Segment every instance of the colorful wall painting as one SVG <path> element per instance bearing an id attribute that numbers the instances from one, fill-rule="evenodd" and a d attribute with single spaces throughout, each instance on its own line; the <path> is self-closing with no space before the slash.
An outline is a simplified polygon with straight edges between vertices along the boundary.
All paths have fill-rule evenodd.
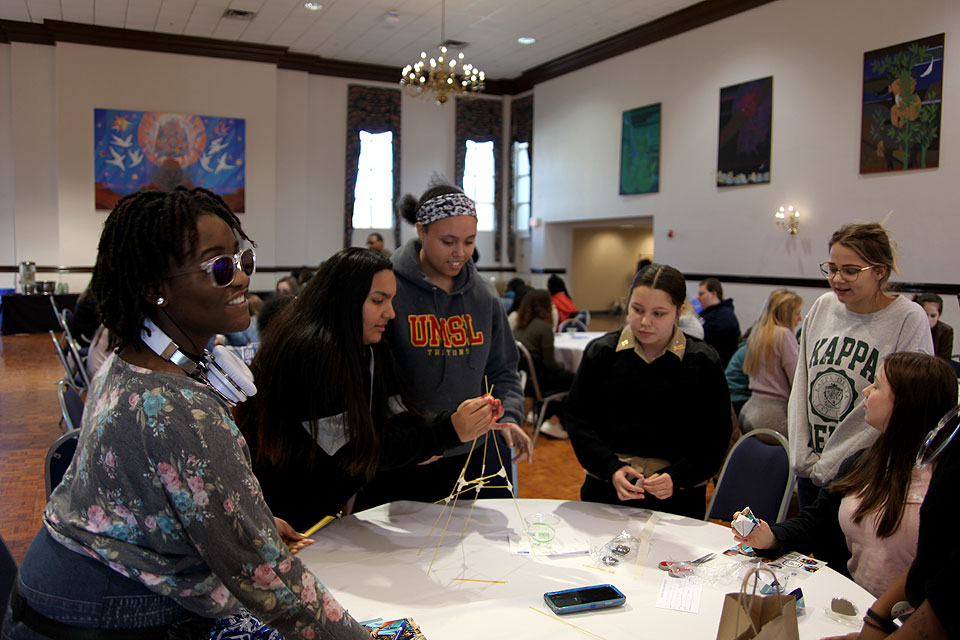
<path id="1" fill-rule="evenodd" d="M 622 112 L 622 136 L 620 166 L 620 186 L 619 191 L 620 195 L 659 192 L 659 162 L 661 123 L 661 103 Z"/>
<path id="2" fill-rule="evenodd" d="M 245 212 L 245 119 L 227 118 L 188 114 L 110 109 L 95 109 L 95 200 L 97 209 L 111 209 L 122 196 L 143 189 L 171 189 L 179 185 L 203 187 L 221 195 L 235 213 Z"/>
<path id="3" fill-rule="evenodd" d="M 722 187 L 771 182 L 770 172 L 773 76 L 720 89 L 719 137 L 718 154 L 717 185 Z"/>
<path id="4" fill-rule="evenodd" d="M 863 99 L 860 154 L 860 173 L 869 173 L 938 167 L 941 108 L 943 79 L 944 33 L 865 53 L 863 72 Z"/>

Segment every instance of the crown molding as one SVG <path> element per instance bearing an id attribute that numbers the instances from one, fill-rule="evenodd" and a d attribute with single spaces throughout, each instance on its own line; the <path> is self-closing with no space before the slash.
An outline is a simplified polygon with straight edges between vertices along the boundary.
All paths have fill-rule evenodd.
<path id="1" fill-rule="evenodd" d="M 324 58 L 309 54 L 295 53 L 284 47 L 153 32 L 140 31 L 51 20 L 45 20 L 42 24 L 0 20 L 0 43 L 21 42 L 51 45 L 63 42 L 270 63 L 282 69 L 303 71 L 313 74 L 392 83 L 398 82 L 399 71 L 391 66 L 358 63 Z M 705 0 L 653 21 L 621 33 L 527 70 L 519 77 L 508 79 L 487 79 L 484 94 L 496 96 L 521 94 L 532 89 L 534 85 L 622 54 L 764 5 L 777 0 Z"/>
<path id="2" fill-rule="evenodd" d="M 509 81 L 511 95 L 528 90 L 537 84 L 657 42 L 770 3 L 777 0 L 705 0 L 698 3 L 590 45 L 527 70 L 520 76 Z"/>

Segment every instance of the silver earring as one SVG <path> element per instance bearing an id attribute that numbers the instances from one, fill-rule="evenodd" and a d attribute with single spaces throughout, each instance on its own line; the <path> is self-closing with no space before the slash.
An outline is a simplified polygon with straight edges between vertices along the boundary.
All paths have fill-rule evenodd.
<path id="1" fill-rule="evenodd" d="M 159 308 L 165 305 L 166 301 L 162 296 L 158 296 L 157 301 L 156 299 L 156 304 Z"/>

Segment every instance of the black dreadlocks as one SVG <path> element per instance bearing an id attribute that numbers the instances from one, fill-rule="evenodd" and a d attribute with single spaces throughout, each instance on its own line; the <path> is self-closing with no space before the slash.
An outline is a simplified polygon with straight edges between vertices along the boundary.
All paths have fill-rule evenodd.
<path id="1" fill-rule="evenodd" d="M 242 229 L 240 221 L 220 196 L 202 188 L 186 188 L 181 186 L 171 191 L 146 190 L 127 195 L 118 202 L 106 219 L 100 241 L 90 286 L 100 302 L 101 321 L 111 333 L 111 348 L 121 349 L 137 341 L 143 326 L 143 318 L 153 306 L 146 297 L 158 293 L 160 282 L 167 277 L 171 264 L 181 264 L 194 250 L 198 238 L 197 219 L 202 213 L 219 216 L 242 239 L 250 241 Z"/>

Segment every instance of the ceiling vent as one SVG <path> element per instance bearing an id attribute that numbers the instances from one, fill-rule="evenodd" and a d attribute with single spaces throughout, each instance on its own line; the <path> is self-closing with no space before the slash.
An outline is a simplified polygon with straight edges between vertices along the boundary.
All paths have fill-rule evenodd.
<path id="1" fill-rule="evenodd" d="M 447 39 L 440 43 L 441 46 L 460 49 L 467 47 L 469 44 L 468 42 L 452 39 Z"/>
<path id="2" fill-rule="evenodd" d="M 223 12 L 222 17 L 225 18 L 239 20 L 245 20 L 249 21 L 254 19 L 257 12 L 244 10 L 228 8 Z"/>

